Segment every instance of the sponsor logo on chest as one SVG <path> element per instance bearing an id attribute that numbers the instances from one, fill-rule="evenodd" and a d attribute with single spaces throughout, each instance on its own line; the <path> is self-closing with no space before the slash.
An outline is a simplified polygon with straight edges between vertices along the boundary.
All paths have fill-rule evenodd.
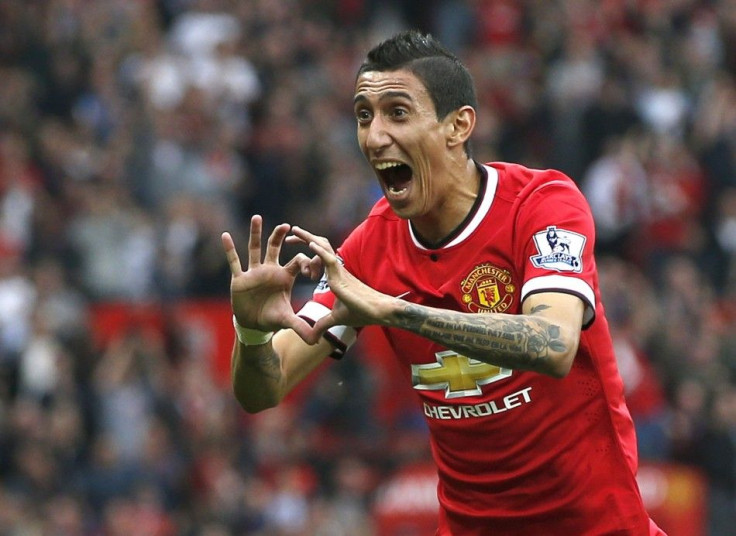
<path id="1" fill-rule="evenodd" d="M 515 409 L 532 402 L 531 391 L 533 387 L 526 387 L 518 391 L 505 396 L 497 400 L 471 405 L 458 405 L 454 406 L 444 405 L 435 405 L 424 402 L 423 409 L 425 416 L 432 419 L 445 420 L 456 420 L 474 418 L 479 418 L 501 413 Z"/>
<path id="2" fill-rule="evenodd" d="M 471 396 L 479 396 L 483 394 L 481 387 L 511 376 L 512 370 L 485 363 L 459 354 L 451 350 L 435 353 L 436 362 L 424 364 L 412 364 L 412 381 L 414 389 L 423 390 L 439 390 L 444 391 L 446 399 Z"/>

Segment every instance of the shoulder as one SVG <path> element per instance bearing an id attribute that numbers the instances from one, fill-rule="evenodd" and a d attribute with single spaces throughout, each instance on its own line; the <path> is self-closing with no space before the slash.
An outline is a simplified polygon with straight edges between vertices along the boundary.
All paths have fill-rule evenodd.
<path id="1" fill-rule="evenodd" d="M 388 228 L 398 225 L 401 220 L 393 211 L 385 198 L 381 197 L 374 205 L 367 216 L 360 225 L 353 231 L 362 234 L 377 232 L 385 233 Z"/>
<path id="2" fill-rule="evenodd" d="M 343 244 L 342 248 L 354 248 L 358 247 L 362 248 L 367 244 L 376 243 L 372 238 L 376 236 L 386 236 L 390 229 L 397 226 L 401 220 L 397 217 L 386 200 L 382 197 L 374 205 L 367 216 L 349 235 Z"/>
<path id="3" fill-rule="evenodd" d="M 558 201 L 563 201 L 576 204 L 584 200 L 583 195 L 574 180 L 561 171 L 553 169 L 536 169 L 517 164 L 501 162 L 492 162 L 485 165 L 495 168 L 499 175 L 497 195 L 509 201 L 518 205 L 526 204 L 530 200 L 542 198 L 547 199 L 551 197 Z"/>
<path id="4" fill-rule="evenodd" d="M 366 218 L 351 232 L 338 249 L 338 253 L 349 271 L 363 281 L 369 281 L 371 276 L 375 273 L 375 267 L 387 258 L 387 244 L 391 244 L 392 249 L 396 249 L 404 238 L 401 224 L 402 220 L 396 216 L 385 199 L 381 198 L 373 207 Z"/>
<path id="5" fill-rule="evenodd" d="M 395 221 L 399 219 L 395 214 L 387 201 L 383 196 L 374 204 L 366 220 L 366 221 L 375 220 L 377 221 L 373 223 L 379 223 L 382 221 Z"/>
<path id="6" fill-rule="evenodd" d="M 518 195 L 523 194 L 529 194 L 540 189 L 551 186 L 558 186 L 569 189 L 577 190 L 578 188 L 573 179 L 561 171 L 553 169 L 539 169 L 527 167 L 520 164 L 501 162 L 490 162 L 485 165 L 495 168 L 499 174 L 499 184 L 507 191 L 514 192 Z"/>

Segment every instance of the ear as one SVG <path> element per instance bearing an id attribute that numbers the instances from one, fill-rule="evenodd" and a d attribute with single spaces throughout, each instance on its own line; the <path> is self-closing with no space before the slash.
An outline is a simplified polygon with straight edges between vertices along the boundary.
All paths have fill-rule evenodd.
<path id="1" fill-rule="evenodd" d="M 474 108 L 470 106 L 464 106 L 446 115 L 445 121 L 446 123 L 447 141 L 448 147 L 461 146 L 469 139 L 474 129 L 476 118 L 476 113 Z"/>

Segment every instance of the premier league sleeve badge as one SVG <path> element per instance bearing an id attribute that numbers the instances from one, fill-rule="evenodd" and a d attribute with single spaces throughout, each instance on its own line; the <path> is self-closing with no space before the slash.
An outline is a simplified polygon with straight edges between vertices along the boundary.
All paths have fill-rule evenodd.
<path id="1" fill-rule="evenodd" d="M 576 232 L 560 229 L 555 226 L 549 226 L 544 230 L 537 233 L 533 237 L 538 253 L 529 258 L 535 267 L 562 272 L 573 272 L 578 273 L 582 271 L 582 254 L 586 241 L 586 237 Z"/>

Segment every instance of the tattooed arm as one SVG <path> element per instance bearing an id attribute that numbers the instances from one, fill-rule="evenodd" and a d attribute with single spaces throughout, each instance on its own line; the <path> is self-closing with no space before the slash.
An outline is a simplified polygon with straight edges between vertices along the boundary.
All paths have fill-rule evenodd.
<path id="1" fill-rule="evenodd" d="M 313 342 L 330 327 L 336 325 L 362 326 L 374 324 L 405 329 L 425 337 L 466 356 L 499 366 L 520 370 L 531 370 L 557 377 L 564 377 L 569 371 L 578 348 L 584 310 L 584 302 L 575 295 L 557 292 L 536 293 L 525 299 L 521 315 L 464 313 L 418 305 L 380 293 L 362 282 L 347 271 L 330 248 L 326 248 L 308 232 L 296 227 L 291 230 L 322 259 L 330 288 L 338 299 L 330 313 L 318 320 L 311 335 L 305 339 Z"/>
<path id="2" fill-rule="evenodd" d="M 307 345 L 293 330 L 281 330 L 266 344 L 254 346 L 246 346 L 239 343 L 236 339 L 231 358 L 231 370 L 234 395 L 242 407 L 248 412 L 253 413 L 276 406 L 286 395 L 326 358 L 334 348 L 323 338 L 317 345 Z"/>
<path id="3" fill-rule="evenodd" d="M 522 315 L 464 313 L 422 306 L 404 302 L 394 306 L 395 310 L 386 324 L 409 330 L 441 344 L 466 356 L 499 366 L 519 370 L 531 370 L 557 377 L 564 377 L 569 371 L 578 347 L 584 308 L 583 302 L 576 296 L 560 293 L 539 293 L 531 296 L 525 300 Z"/>

